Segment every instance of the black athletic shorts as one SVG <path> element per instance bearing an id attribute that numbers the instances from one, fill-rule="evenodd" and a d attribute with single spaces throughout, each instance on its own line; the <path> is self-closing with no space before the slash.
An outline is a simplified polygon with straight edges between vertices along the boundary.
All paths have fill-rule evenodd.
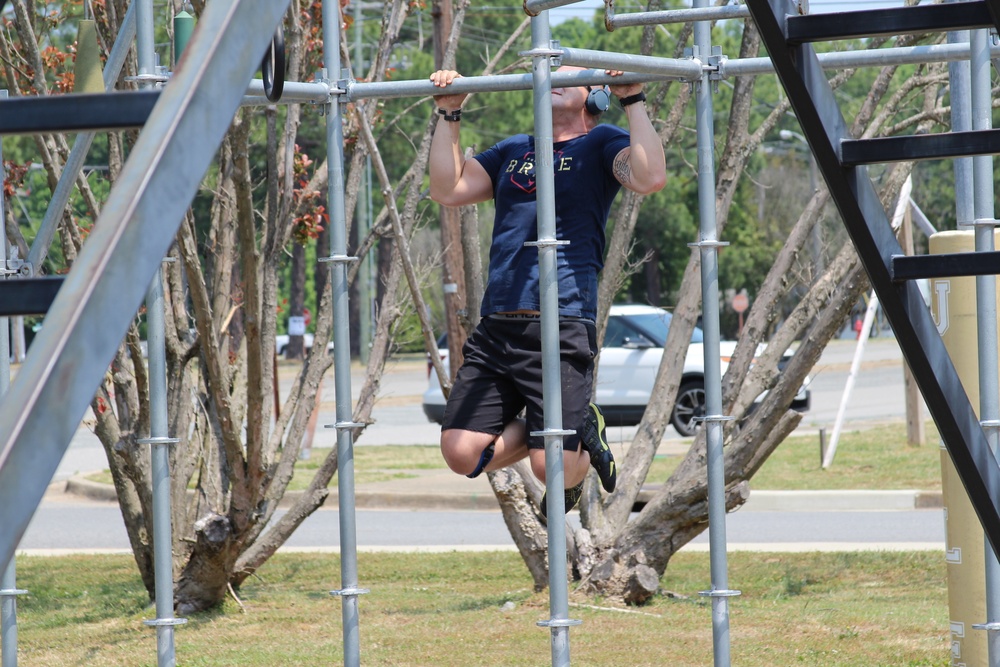
<path id="1" fill-rule="evenodd" d="M 528 433 L 544 430 L 540 320 L 537 316 L 494 315 L 483 319 L 463 347 L 464 362 L 459 370 L 445 410 L 442 429 L 461 429 L 497 435 L 524 410 Z M 591 321 L 579 319 L 561 319 L 559 329 L 562 388 L 562 427 L 567 430 L 580 430 L 592 396 L 594 360 L 597 352 L 595 324 Z M 528 436 L 528 448 L 544 450 L 544 436 Z M 564 449 L 572 451 L 578 450 L 579 436 L 564 436 Z"/>

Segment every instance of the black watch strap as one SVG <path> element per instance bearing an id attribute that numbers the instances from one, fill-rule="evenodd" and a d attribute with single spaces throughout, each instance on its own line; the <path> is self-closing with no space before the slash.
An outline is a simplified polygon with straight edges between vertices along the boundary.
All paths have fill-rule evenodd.
<path id="1" fill-rule="evenodd" d="M 641 101 L 643 102 L 647 99 L 645 94 L 642 90 L 638 93 L 624 98 L 619 98 L 620 105 L 624 108 Z"/>
<path id="2" fill-rule="evenodd" d="M 444 120 L 452 122 L 456 122 L 460 120 L 462 111 L 461 108 L 455 110 L 449 111 L 443 108 L 438 108 L 437 110 L 439 114 L 443 116 Z"/>

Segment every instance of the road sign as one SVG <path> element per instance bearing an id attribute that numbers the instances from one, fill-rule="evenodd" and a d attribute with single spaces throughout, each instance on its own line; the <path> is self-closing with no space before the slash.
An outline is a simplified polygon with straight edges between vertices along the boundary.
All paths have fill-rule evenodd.
<path id="1" fill-rule="evenodd" d="M 733 296 L 731 303 L 733 309 L 738 313 L 743 313 L 749 308 L 749 301 L 748 296 L 742 292 Z"/>

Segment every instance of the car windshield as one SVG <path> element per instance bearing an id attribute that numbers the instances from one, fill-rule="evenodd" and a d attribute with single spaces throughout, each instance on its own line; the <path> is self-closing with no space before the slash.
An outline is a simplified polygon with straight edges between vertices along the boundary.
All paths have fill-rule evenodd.
<path id="1" fill-rule="evenodd" d="M 672 314 L 664 311 L 629 315 L 628 320 L 652 339 L 661 347 L 665 345 Z M 703 332 L 698 326 L 692 330 L 691 343 L 703 343 Z"/>

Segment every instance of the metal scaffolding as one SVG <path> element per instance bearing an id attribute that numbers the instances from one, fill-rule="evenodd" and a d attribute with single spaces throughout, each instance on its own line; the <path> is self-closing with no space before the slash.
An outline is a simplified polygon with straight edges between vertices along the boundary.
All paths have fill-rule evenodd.
<path id="1" fill-rule="evenodd" d="M 187 47 L 191 54 L 163 91 L 129 95 L 117 122 L 137 122 L 145 127 L 86 245 L 49 309 L 48 321 L 0 408 L 0 564 L 8 564 L 0 595 L 13 589 L 14 551 L 119 341 L 144 296 L 150 312 L 151 395 L 165 396 L 162 318 L 160 263 L 237 106 L 269 104 L 262 82 L 250 80 L 261 48 L 280 21 L 287 3 L 264 0 L 211 0 L 201 18 L 202 26 Z M 855 176 L 844 174 L 841 160 L 855 166 L 886 157 L 886 145 L 853 143 L 833 117 L 835 104 L 819 112 L 802 107 L 803 88 L 818 87 L 824 69 L 970 59 L 988 76 L 972 86 L 977 123 L 948 140 L 911 137 L 888 144 L 900 160 L 916 154 L 965 155 L 1000 142 L 1000 135 L 988 128 L 989 60 L 1000 52 L 979 34 L 967 43 L 810 55 L 806 63 L 808 87 L 792 82 L 791 57 L 779 44 L 792 37 L 802 43 L 828 37 L 845 24 L 790 20 L 780 28 L 770 12 L 792 8 L 790 0 L 752 0 L 749 6 L 709 7 L 701 0 L 691 9 L 615 16 L 608 4 L 607 28 L 696 21 L 694 57 L 674 59 L 566 48 L 552 41 L 546 11 L 574 0 L 524 0 L 525 11 L 532 16 L 532 73 L 462 78 L 450 85 L 452 93 L 533 90 L 537 153 L 538 225 L 545 416 L 543 435 L 545 442 L 549 517 L 563 517 L 562 437 L 568 433 L 561 422 L 556 264 L 555 211 L 552 161 L 551 88 L 557 87 L 679 79 L 696 85 L 699 205 L 699 249 L 704 310 L 709 518 L 712 616 L 715 665 L 730 664 L 728 599 L 740 593 L 729 588 L 726 556 L 723 425 L 719 363 L 718 250 L 723 245 L 716 232 L 712 80 L 776 71 L 771 58 L 732 60 L 713 56 L 710 20 L 755 16 L 779 65 L 776 70 L 799 103 L 800 121 L 835 197 L 846 202 Z M 352 422 L 347 268 L 356 258 L 348 256 L 344 204 L 343 110 L 348 101 L 438 95 L 430 80 L 360 83 L 340 69 L 340 3 L 324 1 L 324 72 L 313 82 L 286 82 L 281 102 L 322 105 L 325 113 L 331 220 L 330 251 L 333 297 L 337 446 L 341 558 L 341 596 L 345 666 L 361 665 L 358 597 L 367 592 L 358 582 L 352 429 L 363 426 Z M 1000 473 L 982 430 L 956 398 L 962 389 L 934 341 L 924 317 L 901 305 L 898 293 L 888 305 L 893 323 L 911 315 L 917 319 L 902 335 L 903 346 L 930 345 L 917 367 L 925 394 L 941 398 L 935 415 L 957 446 L 974 499 L 984 505 L 1000 496 Z M 154 399 L 150 438 L 157 502 L 154 509 L 156 556 L 158 653 L 161 665 L 173 665 L 173 617 L 170 572 L 170 507 L 169 480 L 165 405 Z M 548 521 L 550 618 L 538 624 L 550 628 L 552 665 L 570 665 L 569 627 L 580 622 L 568 617 L 565 523 Z M 92 132 L 79 135 L 26 265 L 29 277 L 40 267 L 93 136 Z M 994 11 L 992 2 L 966 2 L 959 13 L 927 10 L 879 29 L 905 32 L 916 22 L 948 19 L 940 29 L 980 23 Z M 984 160 L 976 170 L 977 251 L 993 253 L 992 169 Z M 862 236 L 859 250 L 881 297 L 895 279 L 879 269 L 882 246 L 891 247 L 882 230 L 852 231 Z M 110 91 L 137 29 L 132 5 L 104 73 Z M 0 102 L 0 133 L 34 131 L 23 124 L 26 107 Z M 138 9 L 140 74 L 150 70 L 150 19 L 142 13 L 147 0 Z M 885 217 L 877 198 L 863 190 L 849 215 Z M 600 71 L 552 72 L 555 59 L 565 64 L 625 70 L 630 73 L 613 79 Z M 980 512 L 991 542 L 1000 538 L 1000 516 L 995 508 Z M 981 299 L 995 304 L 995 281 L 983 279 Z M 985 361 L 992 369 L 990 402 L 996 403 L 996 356 Z M 981 343 L 996 349 L 996 327 L 981 331 Z M 95 99 L 84 119 L 95 117 L 106 100 Z M 5 351 L 6 321 L 0 317 L 0 355 Z M 844 139 L 842 156 L 831 147 L 834 138 Z M 43 409 L 57 401 L 64 406 L 57 415 Z M 0 361 L 0 394 L 5 388 L 5 366 Z M 59 109 L 60 101 L 44 100 L 41 106 Z M 5 667 L 9 624 L 4 620 Z M 988 623 L 995 625 L 997 610 L 991 606 Z M 859 26 L 849 34 L 859 35 L 871 25 Z"/>

